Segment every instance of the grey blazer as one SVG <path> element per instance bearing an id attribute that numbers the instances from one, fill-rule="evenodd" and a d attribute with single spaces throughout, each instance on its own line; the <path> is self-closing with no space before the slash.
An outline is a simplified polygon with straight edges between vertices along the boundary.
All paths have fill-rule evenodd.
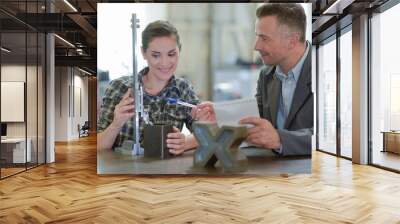
<path id="1" fill-rule="evenodd" d="M 295 90 L 290 111 L 286 120 L 283 130 L 278 130 L 283 151 L 282 156 L 296 155 L 311 155 L 311 139 L 313 132 L 313 98 L 311 78 L 311 48 L 310 48 L 303 65 Z M 275 67 L 266 67 L 261 72 L 258 80 L 256 97 L 258 105 L 260 116 L 270 121 L 275 128 L 277 127 L 277 117 L 281 88 L 281 83 L 275 74 Z"/>

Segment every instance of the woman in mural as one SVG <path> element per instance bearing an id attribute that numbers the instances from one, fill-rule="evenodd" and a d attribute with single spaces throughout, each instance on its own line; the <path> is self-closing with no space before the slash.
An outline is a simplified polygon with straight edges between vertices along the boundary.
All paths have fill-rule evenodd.
<path id="1" fill-rule="evenodd" d="M 178 99 L 196 105 L 201 102 L 190 84 L 186 79 L 175 77 L 175 73 L 178 63 L 180 54 L 181 44 L 179 35 L 175 27 L 167 21 L 156 21 L 149 24 L 144 30 L 142 34 L 142 56 L 147 62 L 148 66 L 139 72 L 139 79 L 143 87 L 143 99 L 144 109 L 148 112 L 150 122 L 154 124 L 159 123 L 169 124 L 173 125 L 173 132 L 167 135 L 167 147 L 172 154 L 178 155 L 197 146 L 197 142 L 192 134 L 188 135 L 181 133 L 184 123 L 191 132 L 193 120 L 210 121 L 215 121 L 215 114 L 205 106 L 192 108 L 179 105 L 172 105 L 166 99 L 171 98 Z M 110 149 L 117 146 L 121 146 L 125 140 L 134 140 L 134 119 L 131 119 L 135 116 L 134 99 L 132 94 L 133 76 L 125 76 L 112 81 L 106 91 L 103 100 L 97 125 L 98 129 L 97 145 L 99 150 Z M 141 136 L 143 131 L 143 125 L 141 125 Z"/>

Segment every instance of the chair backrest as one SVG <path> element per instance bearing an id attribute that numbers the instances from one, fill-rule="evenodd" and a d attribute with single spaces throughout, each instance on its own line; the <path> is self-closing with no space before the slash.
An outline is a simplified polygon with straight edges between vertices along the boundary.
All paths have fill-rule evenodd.
<path id="1" fill-rule="evenodd" d="M 84 126 L 83 124 L 82 129 L 89 129 L 90 128 L 89 121 L 85 121 Z"/>

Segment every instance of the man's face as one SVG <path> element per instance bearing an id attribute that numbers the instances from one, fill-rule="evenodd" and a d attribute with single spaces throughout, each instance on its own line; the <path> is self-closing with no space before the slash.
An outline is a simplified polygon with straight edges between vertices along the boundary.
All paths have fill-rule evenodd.
<path id="1" fill-rule="evenodd" d="M 289 41 L 287 37 L 288 30 L 286 26 L 279 26 L 276 16 L 267 16 L 257 20 L 255 28 L 256 35 L 256 39 L 254 49 L 259 52 L 264 64 L 271 65 L 278 65 L 282 63 L 286 58 L 288 54 L 290 47 Z"/>

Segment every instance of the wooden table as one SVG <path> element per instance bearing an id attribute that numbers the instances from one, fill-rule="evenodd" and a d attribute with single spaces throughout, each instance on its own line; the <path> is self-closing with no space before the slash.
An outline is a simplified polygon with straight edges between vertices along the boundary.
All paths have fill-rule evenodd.
<path id="1" fill-rule="evenodd" d="M 217 163 L 217 168 L 212 168 L 208 169 L 204 168 L 193 168 L 193 150 L 186 152 L 182 155 L 167 159 L 162 160 L 145 158 L 142 156 L 137 156 L 125 155 L 109 150 L 97 152 L 97 173 L 102 174 L 185 174 L 202 175 L 207 174 L 212 175 L 231 174 L 233 173 L 224 173 Z M 311 173 L 311 156 L 279 157 L 269 150 L 253 148 L 242 148 L 241 150 L 245 153 L 248 159 L 248 167 L 247 171 L 233 174 L 237 175 L 248 174 L 255 175 L 288 174 Z"/>
<path id="2" fill-rule="evenodd" d="M 380 133 L 383 133 L 383 151 L 381 152 L 390 152 L 398 154 L 400 154 L 400 131 L 385 131 Z"/>

